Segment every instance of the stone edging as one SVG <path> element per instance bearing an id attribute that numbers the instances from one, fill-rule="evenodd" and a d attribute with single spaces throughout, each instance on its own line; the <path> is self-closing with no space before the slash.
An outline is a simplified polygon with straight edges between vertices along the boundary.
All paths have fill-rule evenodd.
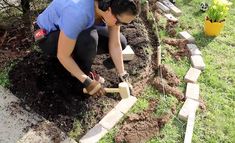
<path id="1" fill-rule="evenodd" d="M 179 37 L 188 41 L 187 48 L 189 51 L 191 56 L 190 58 L 192 67 L 190 68 L 185 77 L 185 82 L 187 83 L 186 96 L 186 100 L 182 108 L 179 113 L 179 118 L 183 120 L 188 122 L 186 131 L 185 136 L 185 142 L 190 143 L 192 139 L 193 129 L 195 118 L 196 111 L 199 106 L 199 84 L 196 84 L 197 80 L 201 73 L 201 71 L 205 69 L 205 64 L 203 60 L 201 52 L 195 44 L 195 38 L 188 33 L 187 31 L 179 32 Z M 81 143 L 95 143 L 99 141 L 108 131 L 113 128 L 117 122 L 122 118 L 135 103 L 137 101 L 137 97 L 132 96 L 127 99 L 123 99 L 97 124 L 82 137 L 79 141 Z M 167 19 L 177 19 L 169 13 L 172 12 L 176 16 L 181 16 L 181 10 L 176 7 L 167 0 L 161 0 L 161 2 L 158 1 L 157 4 L 162 11 Z M 168 9 L 165 12 L 164 9 Z M 148 4 L 147 2 L 147 7 L 149 7 Z"/>
<path id="2" fill-rule="evenodd" d="M 97 143 L 107 132 L 113 128 L 124 115 L 125 114 L 126 114 L 131 107 L 136 103 L 137 99 L 136 97 L 132 96 L 129 97 L 121 100 L 108 114 L 104 116 L 102 120 L 86 133 L 79 141 L 81 143 Z"/>
<path id="3" fill-rule="evenodd" d="M 200 88 L 198 83 L 197 85 L 197 80 L 201 73 L 205 68 L 205 64 L 203 60 L 202 54 L 195 43 L 195 38 L 192 36 L 186 31 L 183 31 L 179 33 L 179 37 L 188 41 L 187 48 L 190 53 L 191 66 L 187 73 L 186 74 L 184 79 L 187 84 L 186 92 L 185 94 L 186 100 L 178 115 L 181 120 L 187 121 L 187 126 L 185 136 L 184 143 L 191 143 L 192 139 L 194 123 L 196 117 L 196 111 L 199 106 L 200 102 L 199 100 L 199 96 Z M 160 0 L 158 1 L 157 1 L 156 5 L 161 12 L 168 20 L 173 21 L 177 21 L 179 20 L 173 16 L 180 16 L 181 12 L 181 11 L 170 2 L 167 0 Z M 173 15 L 171 14 L 169 13 L 173 13 Z"/>

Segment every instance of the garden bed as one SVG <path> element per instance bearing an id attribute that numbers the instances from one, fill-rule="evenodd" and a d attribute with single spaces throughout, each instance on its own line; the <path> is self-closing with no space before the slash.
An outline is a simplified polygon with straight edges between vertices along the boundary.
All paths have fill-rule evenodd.
<path id="1" fill-rule="evenodd" d="M 15 64 L 12 67 L 9 73 L 9 82 L 10 80 L 9 88 L 13 94 L 22 100 L 25 109 L 37 113 L 46 119 L 55 123 L 62 131 L 69 132 L 73 129 L 74 122 L 80 122 L 81 128 L 81 132 L 80 136 L 84 134 L 87 130 L 91 128 L 110 110 L 122 99 L 116 94 L 111 94 L 101 97 L 91 97 L 83 94 L 76 85 L 77 85 L 78 80 L 71 76 L 71 74 L 66 71 L 56 58 L 50 57 L 36 50 L 29 48 L 32 43 L 30 43 L 31 36 L 25 37 L 23 28 L 16 31 L 10 28 L 7 32 L 7 36 L 4 36 L 6 31 L 2 31 L 0 36 L 5 38 L 1 47 L 2 52 L 0 59 L 2 59 L 1 66 L 2 69 L 9 63 L 15 60 Z M 137 20 L 127 26 L 122 28 L 122 33 L 126 36 L 128 43 L 133 49 L 136 55 L 134 60 L 125 63 L 125 68 L 130 74 L 134 86 L 133 95 L 135 96 L 139 95 L 147 81 L 149 73 L 152 72 L 151 67 L 151 59 L 149 51 L 151 51 L 151 44 L 148 38 L 148 34 L 141 18 L 137 18 Z M 108 54 L 101 54 L 96 57 L 93 67 L 98 73 L 106 79 L 105 87 L 117 87 L 119 81 L 113 64 Z"/>
<path id="2" fill-rule="evenodd" d="M 4 69 L 10 63 L 15 60 L 14 64 L 9 73 L 9 88 L 13 94 L 22 100 L 22 105 L 26 110 L 37 113 L 46 119 L 53 122 L 63 131 L 67 133 L 75 131 L 77 132 L 75 137 L 77 140 L 102 119 L 102 117 L 112 109 L 121 99 L 117 94 L 108 94 L 107 96 L 97 97 L 91 97 L 82 93 L 77 85 L 78 80 L 65 70 L 56 58 L 47 56 L 36 49 L 30 48 L 32 44 L 31 36 L 23 32 L 25 31 L 23 27 L 19 27 L 17 31 L 14 31 L 14 28 L 6 31 L 2 30 L 0 34 L 4 39 L 0 46 L 1 53 L 0 56 L 0 69 Z M 125 63 L 125 68 L 130 74 L 132 82 L 134 88 L 132 94 L 138 97 L 149 79 L 152 79 L 154 75 L 156 53 L 156 49 L 158 45 L 157 39 L 152 30 L 152 24 L 149 23 L 146 18 L 146 11 L 144 8 L 141 15 L 133 22 L 127 26 L 123 26 L 121 30 L 128 40 L 128 44 L 132 47 L 136 55 L 134 60 Z M 102 76 L 106 79 L 105 87 L 117 87 L 119 81 L 113 64 L 108 54 L 99 54 L 96 58 L 92 69 L 97 71 Z M 169 115 L 166 116 L 167 120 L 161 121 L 166 118 L 160 118 L 149 117 L 146 122 L 155 123 L 158 131 L 168 121 Z M 126 124 L 132 126 L 139 127 L 139 126 L 145 118 L 140 114 L 137 121 L 136 118 L 133 123 L 128 119 L 123 128 L 125 130 Z M 153 132 L 149 129 L 146 133 L 148 138 L 153 137 Z M 142 113 L 145 114 L 150 114 L 151 110 L 147 110 Z M 140 132 L 138 129 L 134 132 Z M 158 101 L 152 101 L 155 103 Z"/>

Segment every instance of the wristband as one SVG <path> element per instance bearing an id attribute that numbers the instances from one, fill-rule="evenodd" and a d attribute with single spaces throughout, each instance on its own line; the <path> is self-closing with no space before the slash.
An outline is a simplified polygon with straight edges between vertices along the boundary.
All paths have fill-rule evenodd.
<path id="1" fill-rule="evenodd" d="M 83 83 L 84 86 L 87 87 L 92 83 L 92 79 L 89 77 L 87 77 Z"/>
<path id="2" fill-rule="evenodd" d="M 122 73 L 117 75 L 120 77 L 121 77 L 127 74 L 127 71 L 125 71 Z"/>
<path id="3" fill-rule="evenodd" d="M 125 71 L 123 72 L 125 73 L 119 74 L 119 78 L 122 80 L 120 81 L 127 82 L 129 81 L 129 74 Z"/>

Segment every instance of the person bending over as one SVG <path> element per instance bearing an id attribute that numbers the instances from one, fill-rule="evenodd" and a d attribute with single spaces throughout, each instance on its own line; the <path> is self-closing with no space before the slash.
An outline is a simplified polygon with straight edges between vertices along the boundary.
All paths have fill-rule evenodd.
<path id="1" fill-rule="evenodd" d="M 109 53 L 113 61 L 117 72 L 121 80 L 127 82 L 128 73 L 125 71 L 122 54 L 122 50 L 126 47 L 127 43 L 126 39 L 120 32 L 120 26 L 128 24 L 133 21 L 139 12 L 139 5 L 132 0 L 53 0 L 49 5 L 37 18 L 35 26 L 37 30 L 43 30 L 45 37 L 39 40 L 38 39 L 38 44 L 42 51 L 50 55 L 56 56 L 62 65 L 75 77 L 79 80 L 79 84 L 86 88 L 86 89 L 90 95 L 101 95 L 106 94 L 101 84 L 104 80 L 98 75 L 91 71 L 91 67 L 98 50 L 101 49 Z M 41 33 L 36 33 L 40 35 Z"/>

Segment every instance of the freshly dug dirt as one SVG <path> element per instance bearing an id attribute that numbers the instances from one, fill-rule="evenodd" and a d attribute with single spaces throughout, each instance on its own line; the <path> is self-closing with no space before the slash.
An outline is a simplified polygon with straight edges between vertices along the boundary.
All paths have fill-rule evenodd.
<path id="1" fill-rule="evenodd" d="M 84 131 L 86 128 L 90 128 L 96 124 L 97 120 L 100 120 L 105 113 L 115 105 L 117 99 L 121 99 L 117 96 L 105 96 L 98 98 L 90 97 L 81 93 L 80 87 L 76 86 L 78 81 L 67 72 L 62 66 L 57 59 L 48 57 L 40 53 L 31 53 L 31 55 L 25 57 L 24 60 L 16 64 L 12 69 L 9 74 L 10 82 L 11 82 L 10 89 L 13 93 L 15 95 L 21 99 L 25 105 L 25 106 L 29 106 L 29 110 L 37 113 L 47 119 L 54 122 L 61 129 L 66 132 L 70 131 L 72 129 L 74 120 L 76 118 L 81 119 L 84 126 Z M 88 113 L 92 115 L 90 117 Z"/>
<path id="2" fill-rule="evenodd" d="M 175 37 L 177 33 L 176 29 L 177 25 L 178 22 L 174 22 L 174 21 L 167 20 L 167 23 L 165 28 L 167 33 L 170 35 L 168 36 Z"/>
<path id="3" fill-rule="evenodd" d="M 170 94 L 174 96 L 180 101 L 184 99 L 184 94 L 179 90 L 175 87 L 173 87 L 169 86 L 167 81 L 163 78 L 161 78 L 157 76 L 157 77 L 154 78 L 152 82 L 152 85 L 160 92 L 166 94 Z"/>
<path id="4" fill-rule="evenodd" d="M 169 66 L 162 64 L 161 66 L 160 64 L 158 71 L 158 75 L 164 77 L 162 78 L 166 79 L 169 85 L 175 87 L 179 85 L 180 81 L 180 79 L 178 77 Z"/>
<path id="5" fill-rule="evenodd" d="M 183 94 L 177 87 L 180 83 L 181 82 L 179 78 L 178 77 L 169 66 L 162 64 L 156 68 L 154 68 L 155 70 L 155 75 L 150 82 L 159 92 L 166 94 L 170 94 L 176 97 L 180 101 L 184 99 L 184 95 Z"/>
<path id="6" fill-rule="evenodd" d="M 136 114 L 129 115 L 116 135 L 115 140 L 115 142 L 119 143 L 123 142 L 132 143 L 143 143 L 152 138 L 153 137 L 158 135 L 161 128 L 168 122 L 172 115 L 168 113 L 161 117 L 154 117 L 152 114 L 154 111 L 156 107 L 157 101 L 150 101 L 150 104 L 148 109 L 143 112 Z M 151 82 L 160 92 L 173 95 L 174 96 L 180 101 L 184 99 L 184 94 L 175 87 L 179 85 L 180 81 L 176 74 L 171 71 L 167 66 L 163 65 L 157 69 L 157 71 L 161 71 L 163 80 L 162 80 L 158 77 L 155 78 L 151 75 L 149 75 L 150 78 L 154 78 L 152 82 Z M 151 22 L 148 23 L 143 17 L 143 14 L 142 16 L 143 20 L 147 26 L 150 32 L 152 28 Z M 150 38 L 151 43 L 153 43 L 154 35 L 153 33 L 149 32 Z M 155 9 L 154 5 L 155 1 L 149 1 L 150 5 L 151 5 L 150 9 Z M 176 114 L 176 106 L 171 107 L 172 114 Z M 157 47 L 158 43 L 154 42 L 156 47 Z M 181 43 L 178 47 L 182 47 Z M 174 27 L 170 27 L 169 25 L 169 28 L 176 28 Z M 154 59 L 153 56 L 152 59 Z"/>
<path id="7" fill-rule="evenodd" d="M 80 136 L 78 136 L 77 140 L 89 129 L 93 127 L 96 123 L 100 121 L 105 114 L 114 107 L 117 102 L 121 100 L 120 96 L 116 94 L 109 94 L 100 98 L 96 97 L 91 97 L 87 95 L 84 95 L 78 86 L 78 80 L 72 76 L 59 62 L 57 58 L 50 57 L 40 52 L 34 51 L 35 52 L 30 52 L 14 65 L 9 73 L 10 85 L 10 90 L 23 101 L 23 105 L 26 109 L 37 113 L 50 121 L 54 122 L 62 131 L 67 132 L 71 131 L 73 128 L 74 119 L 79 120 L 82 126 L 82 132 Z M 127 26 L 123 27 L 121 31 L 127 38 L 128 42 L 134 50 L 136 55 L 134 60 L 125 63 L 125 68 L 130 74 L 134 88 L 139 90 L 133 90 L 133 95 L 135 96 L 139 95 L 147 81 L 149 73 L 151 72 L 151 68 L 150 55 L 145 51 L 146 45 L 151 45 L 143 23 L 141 19 L 137 17 L 137 20 Z M 108 54 L 99 54 L 96 58 L 91 68 L 106 79 L 105 87 L 117 87 L 119 82 L 114 65 Z"/>
<path id="8" fill-rule="evenodd" d="M 168 48 L 167 49 L 167 50 L 172 56 L 174 58 L 177 60 L 179 60 L 184 57 L 189 57 L 189 55 L 190 55 L 188 50 L 186 46 L 188 43 L 188 41 L 184 39 L 177 39 L 170 38 L 166 39 L 163 39 L 163 42 L 167 44 L 178 48 L 176 50 L 175 52 Z"/>
<path id="9" fill-rule="evenodd" d="M 132 114 L 128 116 L 123 125 L 119 131 L 115 138 L 115 142 L 118 143 L 126 142 L 129 143 L 143 143 L 155 136 L 159 134 L 160 128 L 161 128 L 168 122 L 171 117 L 171 114 L 169 113 L 162 117 L 156 117 L 153 115 L 152 114 L 154 111 L 156 107 L 157 102 L 155 101 L 150 101 L 150 104 L 148 109 L 138 114 Z"/>
<path id="10" fill-rule="evenodd" d="M 50 57 L 38 51 L 34 51 L 29 48 L 32 44 L 30 40 L 31 35 L 22 35 L 23 26 L 19 31 L 13 31 L 10 35 L 4 36 L 5 32 L 0 33 L 2 38 L 2 36 L 6 37 L 1 47 L 0 48 L 5 52 L 1 52 L 0 58 L 5 60 L 1 63 L 0 61 L 0 68 L 5 66 L 6 63 L 14 59 L 23 58 L 18 60 L 9 73 L 10 85 L 10 90 L 23 101 L 23 105 L 26 110 L 37 113 L 50 121 L 54 122 L 62 131 L 67 132 L 72 130 L 75 119 L 81 123 L 81 133 L 77 138 L 77 140 L 89 129 L 93 127 L 108 111 L 114 107 L 117 102 L 121 99 L 118 95 L 112 94 L 98 98 L 85 95 L 80 91 L 81 87 L 77 86 L 78 81 L 68 73 L 56 58 Z M 126 37 L 128 42 L 136 53 L 135 60 L 125 63 L 125 68 L 130 74 L 134 88 L 133 93 L 134 96 L 138 96 L 141 92 L 149 79 L 153 77 L 152 72 L 153 74 L 151 59 L 150 55 L 145 48 L 151 46 L 155 49 L 158 45 L 157 40 L 152 30 L 152 26 L 146 21 L 146 15 L 142 13 L 135 21 L 127 26 L 123 26 L 121 31 Z M 157 118 L 149 114 L 153 112 L 153 105 L 151 105 L 149 110 L 144 113 L 138 114 L 138 119 L 133 119 L 133 116 L 126 121 L 124 129 L 127 131 L 129 136 L 123 140 L 129 141 L 144 141 L 152 137 L 158 133 L 160 128 L 169 120 L 170 116 L 168 115 L 158 118 Z M 114 66 L 108 54 L 99 54 L 96 58 L 92 69 L 98 71 L 96 72 L 106 79 L 105 87 L 117 87 L 119 82 Z M 170 84 L 173 85 L 177 85 L 176 77 L 166 73 L 165 78 L 174 79 Z M 169 94 L 177 94 L 180 99 L 180 93 L 169 88 Z M 15 55 L 10 52 L 23 52 Z M 136 137 L 136 139 L 132 140 L 131 137 Z"/>

